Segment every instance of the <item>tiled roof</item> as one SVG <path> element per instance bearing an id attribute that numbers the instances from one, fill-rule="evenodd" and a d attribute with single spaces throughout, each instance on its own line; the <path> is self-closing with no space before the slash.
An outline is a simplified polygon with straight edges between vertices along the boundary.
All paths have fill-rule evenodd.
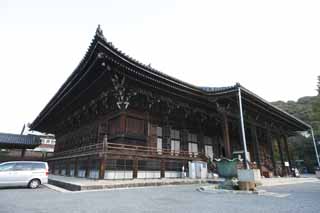
<path id="1" fill-rule="evenodd" d="M 199 87 L 200 89 L 206 92 L 214 92 L 212 93 L 216 92 L 219 92 L 231 90 L 237 88 L 234 86 L 227 86 L 225 87 Z"/>
<path id="2" fill-rule="evenodd" d="M 38 136 L 34 135 L 21 135 L 6 133 L 0 133 L 0 147 L 4 147 L 21 148 L 34 148 L 39 145 L 40 145 L 40 139 Z"/>

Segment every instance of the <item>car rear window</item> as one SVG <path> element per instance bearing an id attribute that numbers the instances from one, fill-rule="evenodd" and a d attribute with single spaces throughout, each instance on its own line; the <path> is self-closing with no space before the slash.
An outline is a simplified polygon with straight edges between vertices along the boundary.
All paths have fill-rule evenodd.
<path id="1" fill-rule="evenodd" d="M 44 163 L 33 163 L 32 166 L 33 171 L 34 170 L 41 169 L 46 169 L 46 167 Z"/>

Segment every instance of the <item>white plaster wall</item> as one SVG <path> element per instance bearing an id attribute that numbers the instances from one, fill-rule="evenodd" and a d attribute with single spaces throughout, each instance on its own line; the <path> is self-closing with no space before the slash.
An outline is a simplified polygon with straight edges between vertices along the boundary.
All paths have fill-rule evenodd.
<path id="1" fill-rule="evenodd" d="M 105 172 L 104 179 L 132 179 L 133 177 L 133 171 L 129 170 L 122 171 L 106 170 Z"/>
<path id="2" fill-rule="evenodd" d="M 99 177 L 99 171 L 96 169 L 92 169 L 91 171 L 90 169 L 89 178 L 91 178 L 98 179 Z"/>
<path id="3" fill-rule="evenodd" d="M 149 179 L 160 178 L 161 176 L 160 171 L 138 171 L 137 178 L 140 179 Z"/>
<path id="4" fill-rule="evenodd" d="M 85 177 L 85 170 L 83 169 L 79 169 L 78 172 L 78 177 Z"/>
<path id="5" fill-rule="evenodd" d="M 182 176 L 182 172 L 176 171 L 165 171 L 165 178 L 181 178 Z"/>
<path id="6" fill-rule="evenodd" d="M 70 176 L 74 176 L 74 169 L 70 169 Z"/>

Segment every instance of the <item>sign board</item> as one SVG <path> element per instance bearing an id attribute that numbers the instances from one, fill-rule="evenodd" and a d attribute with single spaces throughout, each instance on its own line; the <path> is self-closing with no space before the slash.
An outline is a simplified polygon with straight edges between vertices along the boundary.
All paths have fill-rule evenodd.
<path id="1" fill-rule="evenodd" d="M 287 167 L 289 167 L 289 162 L 285 161 L 287 162 L 284 162 L 284 166 Z"/>

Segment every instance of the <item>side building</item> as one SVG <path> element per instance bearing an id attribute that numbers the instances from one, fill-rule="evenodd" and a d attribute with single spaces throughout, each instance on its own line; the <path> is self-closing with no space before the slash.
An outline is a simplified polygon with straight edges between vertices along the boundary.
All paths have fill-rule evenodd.
<path id="1" fill-rule="evenodd" d="M 210 159 L 225 157 L 231 158 L 244 151 L 243 143 L 246 143 L 251 166 L 257 166 L 263 172 L 285 175 L 285 162 L 292 162 L 288 147 L 287 138 L 299 131 L 309 130 L 310 126 L 300 120 L 272 105 L 239 84 L 228 87 L 198 87 L 167 75 L 141 63 L 133 59 L 113 46 L 103 35 L 102 31 L 99 26 L 87 52 L 78 66 L 34 121 L 31 125 L 31 129 L 56 135 L 56 143 L 54 156 L 49 159 L 51 171 L 55 174 L 82 177 L 105 179 L 181 177 L 182 168 L 188 168 L 188 162 L 202 161 L 206 162 Z M 242 132 L 241 115 L 239 105 L 239 99 L 242 103 L 244 127 Z"/>

